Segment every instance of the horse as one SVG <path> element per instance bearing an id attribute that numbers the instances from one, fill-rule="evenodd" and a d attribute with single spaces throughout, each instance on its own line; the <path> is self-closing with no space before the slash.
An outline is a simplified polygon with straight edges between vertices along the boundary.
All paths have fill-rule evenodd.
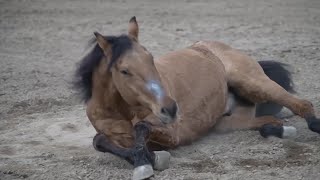
<path id="1" fill-rule="evenodd" d="M 132 179 L 144 179 L 153 176 L 155 170 L 163 170 L 169 168 L 170 154 L 167 150 L 192 143 L 210 131 L 256 130 L 264 137 L 274 136 L 280 138 L 286 138 L 296 134 L 296 128 L 291 126 L 284 126 L 281 120 L 274 115 L 284 107 L 288 108 L 292 113 L 305 119 L 310 130 L 316 133 L 320 133 L 320 121 L 316 116 L 311 102 L 297 97 L 292 93 L 293 87 L 290 73 L 283 64 L 276 61 L 257 61 L 241 51 L 221 42 L 205 40 L 195 42 L 187 47 L 169 52 L 155 60 L 152 55 L 139 41 L 139 26 L 135 16 L 129 20 L 128 33 L 115 36 L 105 36 L 96 31 L 90 42 L 94 47 L 80 62 L 75 73 L 75 85 L 81 94 L 86 105 L 86 114 L 97 133 L 93 139 L 93 146 L 97 151 L 111 153 L 131 163 L 134 167 Z"/>

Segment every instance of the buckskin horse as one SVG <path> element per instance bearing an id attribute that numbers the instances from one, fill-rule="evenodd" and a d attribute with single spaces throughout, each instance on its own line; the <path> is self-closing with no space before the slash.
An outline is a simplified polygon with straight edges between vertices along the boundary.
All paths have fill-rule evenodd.
<path id="1" fill-rule="evenodd" d="M 126 160 L 134 165 L 133 179 L 143 179 L 153 176 L 153 169 L 162 170 L 168 168 L 170 159 L 170 153 L 164 150 L 191 143 L 212 130 L 220 131 L 253 129 L 258 130 L 263 137 L 275 136 L 281 138 L 296 134 L 296 129 L 291 126 L 284 126 L 281 120 L 273 116 L 285 106 L 294 113 L 305 119 L 310 130 L 320 134 L 320 121 L 316 116 L 312 105 L 309 101 L 297 98 L 291 93 L 293 89 L 289 71 L 285 70 L 285 65 L 275 61 L 256 61 L 247 55 L 223 43 L 214 41 L 198 41 L 188 47 L 168 53 L 155 60 L 150 52 L 138 40 L 139 30 L 136 18 L 132 17 L 129 22 L 128 35 L 110 36 L 104 36 L 95 31 L 91 43 L 95 46 L 81 61 L 76 72 L 76 79 L 75 84 L 83 95 L 84 100 L 87 106 L 86 111 L 88 118 L 97 132 L 93 140 L 93 145 L 96 150 L 102 152 L 109 152 Z"/>

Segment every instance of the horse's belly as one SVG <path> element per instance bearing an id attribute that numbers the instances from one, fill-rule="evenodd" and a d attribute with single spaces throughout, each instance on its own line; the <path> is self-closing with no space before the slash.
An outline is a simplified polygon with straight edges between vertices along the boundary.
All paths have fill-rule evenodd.
<path id="1" fill-rule="evenodd" d="M 218 118 L 222 116 L 225 110 L 228 90 L 224 66 L 218 58 L 208 58 L 192 50 L 187 49 L 180 52 L 174 53 L 170 56 L 160 60 L 164 61 L 163 64 L 159 65 L 160 73 L 163 77 L 171 94 L 177 102 L 179 107 L 179 113 L 178 118 L 174 126 L 177 126 L 177 130 L 181 141 L 191 141 L 196 138 L 205 133 L 215 124 Z"/>

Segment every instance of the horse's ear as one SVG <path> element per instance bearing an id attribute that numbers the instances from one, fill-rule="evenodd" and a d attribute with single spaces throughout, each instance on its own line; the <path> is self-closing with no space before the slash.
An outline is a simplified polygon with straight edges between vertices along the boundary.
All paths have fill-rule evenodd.
<path id="1" fill-rule="evenodd" d="M 97 42 L 100 47 L 101 48 L 105 51 L 107 51 L 109 49 L 110 45 L 104 37 L 104 36 L 97 32 L 94 32 L 95 37 L 96 35 Z"/>
<path id="2" fill-rule="evenodd" d="M 138 39 L 139 29 L 138 24 L 136 20 L 136 18 L 134 15 L 130 20 L 129 22 L 128 33 L 130 35 L 136 39 L 137 41 Z"/>

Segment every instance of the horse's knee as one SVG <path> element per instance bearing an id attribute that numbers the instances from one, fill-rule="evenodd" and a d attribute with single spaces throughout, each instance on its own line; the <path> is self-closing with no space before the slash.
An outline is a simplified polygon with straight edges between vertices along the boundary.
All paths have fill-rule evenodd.
<path id="1" fill-rule="evenodd" d="M 152 141 L 153 142 L 162 146 L 163 147 L 172 148 L 176 147 L 180 144 L 180 140 L 182 140 L 176 134 L 174 131 L 174 130 L 162 127 L 152 126 L 152 130 L 150 138 Z"/>
<path id="2" fill-rule="evenodd" d="M 178 136 L 172 136 L 169 141 L 170 148 L 171 147 L 173 148 L 176 147 L 180 144 L 180 140 Z"/>

